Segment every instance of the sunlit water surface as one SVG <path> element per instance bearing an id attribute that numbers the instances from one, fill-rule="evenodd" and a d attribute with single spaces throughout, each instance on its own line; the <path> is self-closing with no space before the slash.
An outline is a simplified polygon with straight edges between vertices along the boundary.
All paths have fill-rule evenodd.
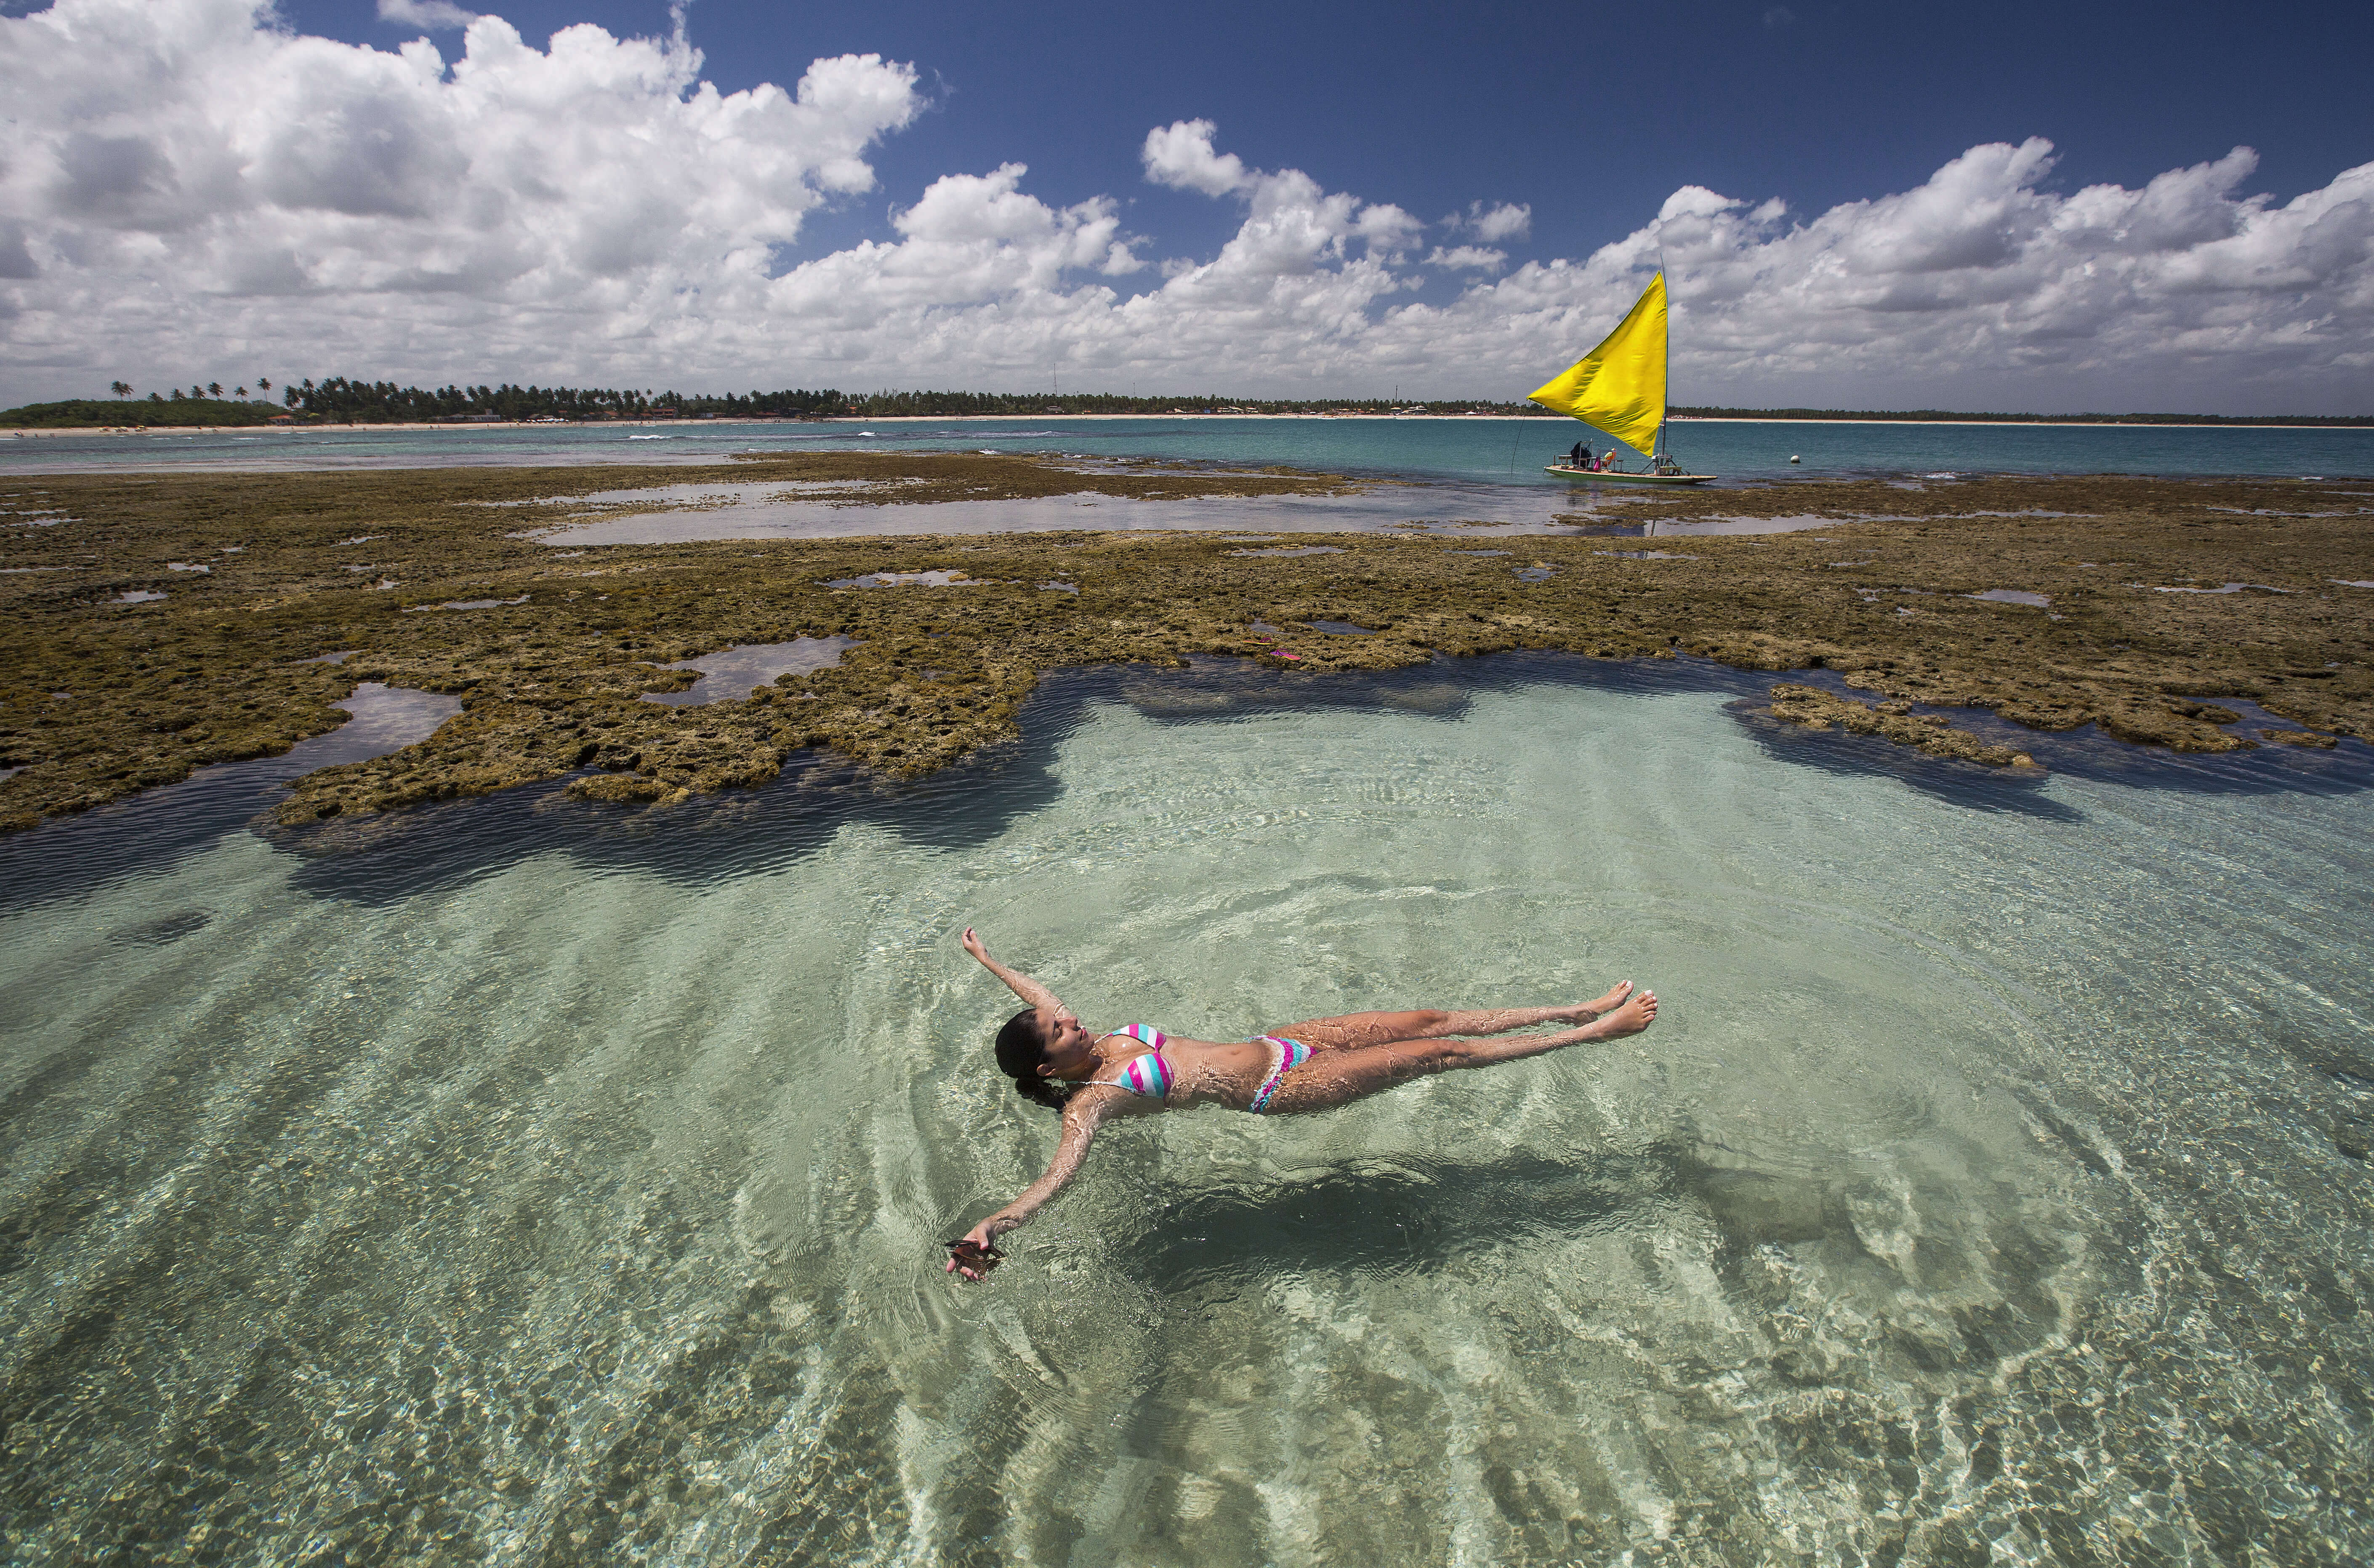
<path id="1" fill-rule="evenodd" d="M 2364 1562 L 2374 1181 L 2360 1160 L 2369 1103 L 2369 766 L 2363 748 L 2196 765 L 2075 762 L 2036 786 L 1757 730 L 1726 709 L 1749 677 L 1499 659 L 1350 686 L 1096 671 L 1052 681 L 1005 755 L 895 790 L 820 766 L 755 793 L 647 815 L 518 793 L 303 839 L 160 821 L 112 861 L 68 837 L 19 842 L 0 933 L 6 1165 L 0 1178 L 6 1542 L 14 1560 L 1152 1562 Z M 1665 1001 L 1646 1036 L 1421 1083 L 1327 1115 L 1272 1121 L 1211 1110 L 1121 1126 L 987 1286 L 949 1282 L 938 1247 L 1037 1173 L 1055 1127 L 994 1074 L 986 1039 L 1015 1003 L 957 949 L 968 923 L 1088 1017 L 1220 1039 L 1343 1009 L 1572 1000 L 1629 975 Z"/>
<path id="2" fill-rule="evenodd" d="M 1575 422 L 1547 418 L 1075 419 L 1042 414 L 1026 418 L 803 422 L 676 421 L 640 426 L 604 423 L 401 429 L 347 426 L 31 436 L 0 441 L 0 475 L 150 468 L 228 469 L 365 468 L 498 465 L 711 463 L 745 451 L 1002 451 L 1299 466 L 1368 475 L 1384 474 L 1565 492 L 1569 482 L 1543 473 L 1578 437 L 1602 447 L 1605 439 Z M 1736 481 L 1930 472 L 2374 477 L 2374 429 L 2051 425 L 1676 419 L 1665 430 L 1672 450 L 1698 471 Z"/>

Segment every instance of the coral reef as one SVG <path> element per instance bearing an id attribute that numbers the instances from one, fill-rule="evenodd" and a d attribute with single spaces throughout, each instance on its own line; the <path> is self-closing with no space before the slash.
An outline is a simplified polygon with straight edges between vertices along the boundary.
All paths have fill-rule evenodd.
<path id="1" fill-rule="evenodd" d="M 1853 729 L 1981 763 L 2025 763 L 1910 707 L 1981 707 L 2036 729 L 2095 725 L 2125 740 L 2210 752 L 2256 745 L 2212 699 L 2245 698 L 2303 728 L 2262 734 L 2293 746 L 2374 733 L 2374 590 L 2373 488 L 2272 480 L 2008 477 L 1902 484 L 1817 482 L 1653 499 L 1573 517 L 1574 536 L 1516 538 L 1507 558 L 1459 552 L 1442 538 L 1356 533 L 1311 536 L 1325 553 L 1252 557 L 1216 533 L 1071 533 L 558 547 L 523 536 L 583 514 L 589 492 L 720 480 L 833 483 L 843 504 L 1098 493 L 1163 498 L 1342 492 L 1342 477 L 964 454 L 815 454 L 701 466 L 27 477 L 0 486 L 0 829 L 19 829 L 232 759 L 276 752 L 342 721 L 331 704 L 366 679 L 460 695 L 464 712 L 418 746 L 299 780 L 281 817 L 298 822 L 583 772 L 570 787 L 588 798 L 660 800 L 765 780 L 794 748 L 829 747 L 893 773 L 920 774 L 1014 732 L 1016 711 L 1042 671 L 1068 665 L 1233 654 L 1316 674 L 1532 647 L 1620 659 L 1688 653 L 1757 670 L 1832 669 L 1874 706 L 1788 683 L 1774 690 L 1774 716 Z M 733 646 L 840 633 L 859 640 L 839 667 L 787 678 L 746 699 L 678 708 L 639 700 L 697 678 L 660 666 Z M 1687 539 L 1686 552 L 1617 554 L 1607 523 L 1713 516 L 1836 516 L 1836 530 Z M 885 572 L 962 574 L 948 585 L 830 586 Z M 1326 635 L 1322 620 L 1373 629 L 1373 636 Z M 2048 605 L 1973 598 L 2008 587 Z"/>
<path id="2" fill-rule="evenodd" d="M 1953 726 L 1943 713 L 1912 714 L 1910 702 L 1901 700 L 1868 704 L 1838 697 L 1811 686 L 1781 682 L 1771 689 L 1769 705 L 1764 711 L 1773 717 L 1816 730 L 1838 727 L 1858 735 L 1875 735 L 1931 755 L 1956 758 L 1992 766 L 2034 767 L 2033 758 L 2004 747 L 1989 745 Z"/>

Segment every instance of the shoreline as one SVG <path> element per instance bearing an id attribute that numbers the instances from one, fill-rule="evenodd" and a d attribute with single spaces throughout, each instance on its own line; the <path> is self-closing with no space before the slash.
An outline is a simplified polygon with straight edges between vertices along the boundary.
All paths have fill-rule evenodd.
<path id="1" fill-rule="evenodd" d="M 1104 414 L 836 416 L 819 419 L 681 419 L 655 420 L 446 422 L 328 422 L 285 425 L 100 427 L 8 427 L 11 438 L 216 434 L 300 434 L 368 431 L 464 433 L 481 430 L 673 430 L 725 427 L 1022 422 L 1053 419 L 1104 422 L 1184 419 L 1349 422 L 1500 422 L 1562 427 L 1558 417 L 1507 414 L 1371 414 L 1340 415 L 1307 413 L 1220 414 Z M 2149 430 L 2213 430 L 2240 433 L 2273 430 L 2374 431 L 2374 424 L 2213 423 L 2010 419 L 1828 419 L 1673 415 L 1668 423 L 1723 425 L 1781 425 L 1958 428 L 2109 429 Z"/>

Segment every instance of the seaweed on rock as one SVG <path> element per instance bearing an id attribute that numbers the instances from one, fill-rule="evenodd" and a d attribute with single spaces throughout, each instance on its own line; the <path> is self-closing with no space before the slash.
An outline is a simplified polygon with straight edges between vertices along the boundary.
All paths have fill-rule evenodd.
<path id="1" fill-rule="evenodd" d="M 1601 554 L 1587 536 L 1529 539 L 1548 575 L 1520 584 L 1501 563 L 1425 538 L 1334 534 L 1326 554 L 1247 559 L 1221 534 L 1054 533 L 617 545 L 560 551 L 526 535 L 581 514 L 586 492 L 709 479 L 835 483 L 850 504 L 1037 497 L 1081 492 L 1172 499 L 1342 492 L 1341 476 L 1125 465 L 1087 469 L 1022 454 L 813 454 L 703 466 L 40 477 L 40 501 L 73 523 L 1 531 L 0 723 L 0 831 L 106 802 L 226 760 L 274 754 L 342 722 L 333 704 L 367 679 L 459 696 L 464 711 L 420 744 L 303 776 L 278 814 L 291 824 L 567 777 L 579 797 L 663 802 L 772 779 L 795 750 L 823 747 L 895 776 L 918 777 L 1016 732 L 1016 710 L 1043 672 L 1068 666 L 1237 654 L 1279 671 L 1393 670 L 1443 656 L 1542 648 L 1617 659 L 1694 654 L 1753 671 L 1828 670 L 1875 706 L 1799 687 L 1776 693 L 1775 718 L 1865 729 L 1927 752 L 2016 766 L 2018 749 L 1977 741 L 1904 705 L 1985 710 L 2036 730 L 2095 725 L 2126 741 L 2213 753 L 2257 744 L 2203 699 L 2245 700 L 2302 729 L 2267 735 L 2292 746 L 2374 734 L 2374 595 L 2335 580 L 2363 577 L 2368 519 L 2360 506 L 2298 481 L 2013 477 L 1936 483 L 1919 492 L 1833 482 L 1653 500 L 1627 517 L 1837 514 L 1867 560 L 1839 567 L 1835 537 L 1694 537 L 1689 560 Z M 858 640 L 840 667 L 785 678 L 744 699 L 681 708 L 638 700 L 688 683 L 665 665 L 737 645 L 838 635 Z M 833 588 L 832 582 L 911 572 L 961 573 L 968 585 Z M 2189 595 L 2152 589 L 2192 581 L 2245 581 L 2281 592 Z M 1964 597 L 2008 582 L 2049 598 L 2051 608 Z M 492 600 L 486 607 L 407 615 L 417 606 Z M 167 601 L 119 602 L 171 578 Z M 1357 638 L 1307 630 L 1333 623 L 1371 630 Z"/>

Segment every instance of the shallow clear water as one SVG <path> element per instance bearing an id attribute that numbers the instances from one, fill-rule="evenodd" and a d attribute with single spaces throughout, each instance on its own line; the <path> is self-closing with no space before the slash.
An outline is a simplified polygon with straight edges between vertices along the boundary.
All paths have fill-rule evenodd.
<path id="1" fill-rule="evenodd" d="M 1759 730 L 1727 706 L 1755 678 L 1700 667 L 1510 657 L 1359 680 L 1100 670 L 1049 681 L 1017 747 L 911 786 L 814 765 L 767 789 L 654 814 L 515 793 L 317 834 L 219 833 L 148 862 L 27 877 L 79 842 L 54 829 L 12 841 L 0 940 L 0 1259 L 7 1545 L 22 1562 L 155 1553 L 225 1559 L 1075 1563 L 1760 1561 L 2362 1562 L 2374 1330 L 2374 1174 L 2352 1156 L 2374 1102 L 2368 751 L 2156 760 L 2083 737 L 2031 737 L 2053 775 L 2010 781 L 1845 739 Z M 1665 1000 L 1648 1035 L 1421 1084 L 1310 1119 L 1199 1112 L 1120 1126 L 986 1287 L 947 1281 L 937 1247 L 1036 1174 L 1054 1128 L 993 1071 L 986 1037 L 1015 1004 L 957 949 L 968 923 L 1095 1020 L 1224 1038 L 1341 1009 L 1572 1000 L 1629 975 Z"/>
<path id="2" fill-rule="evenodd" d="M 793 538 L 1147 529 L 1234 533 L 1251 527 L 1297 534 L 1357 532 L 1445 537 L 1574 533 L 1643 536 L 1763 535 L 1842 526 L 1839 519 L 1815 515 L 1641 521 L 1630 510 L 1639 493 L 1605 494 L 1606 487 L 1560 485 L 1554 488 L 1401 479 L 1330 496 L 1213 496 L 1181 500 L 1134 499 L 1091 492 L 1036 499 L 925 503 L 846 504 L 768 484 L 700 483 L 596 492 L 582 499 L 598 508 L 575 521 L 526 535 L 550 545 L 664 544 L 723 538 Z M 1311 554 L 1334 548 L 1322 546 L 1231 552 L 1239 554 Z"/>
<path id="3" fill-rule="evenodd" d="M 762 484 L 694 484 L 597 492 L 583 499 L 600 508 L 580 521 L 535 531 L 531 536 L 554 546 L 660 544 L 722 538 L 793 538 L 937 534 L 1005 534 L 1081 530 L 1154 529 L 1233 533 L 1251 527 L 1288 532 L 1566 533 L 1559 513 L 1604 513 L 1611 526 L 1642 527 L 1622 521 L 1624 507 L 1578 490 L 1431 482 L 1369 486 L 1343 495 L 1134 499 L 1091 492 L 1037 499 L 846 505 Z"/>
<path id="4" fill-rule="evenodd" d="M 843 654 L 860 645 L 856 639 L 838 634 L 823 637 L 803 637 L 774 643 L 739 645 L 659 667 L 700 671 L 699 678 L 682 691 L 641 693 L 641 700 L 671 706 L 700 706 L 713 701 L 739 700 L 789 674 L 806 674 L 837 666 Z"/>

